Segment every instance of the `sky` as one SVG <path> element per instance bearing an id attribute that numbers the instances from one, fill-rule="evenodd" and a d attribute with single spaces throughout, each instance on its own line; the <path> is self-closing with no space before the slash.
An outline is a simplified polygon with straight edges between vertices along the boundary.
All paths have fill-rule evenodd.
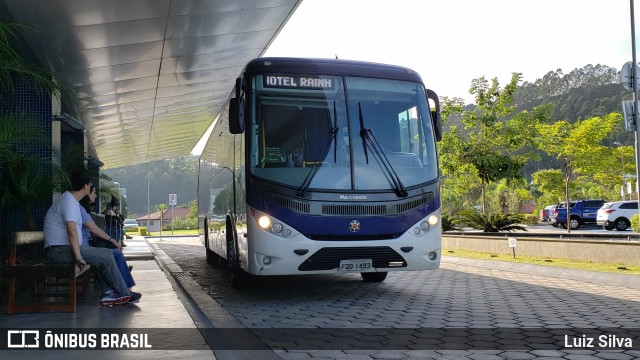
<path id="1" fill-rule="evenodd" d="M 350 59 L 392 64 L 411 68 L 420 74 L 427 88 L 434 90 L 441 97 L 462 97 L 467 104 L 474 102 L 469 90 L 472 80 L 482 77 L 489 79 L 497 77 L 502 88 L 508 82 L 513 72 L 522 73 L 523 81 L 532 82 L 549 72 L 561 69 L 566 74 L 576 68 L 598 64 L 607 65 L 620 70 L 624 63 L 632 59 L 630 0 L 303 0 L 267 51 L 264 56 L 283 56 Z M 635 17 L 640 23 L 640 1 L 635 6 Z"/>

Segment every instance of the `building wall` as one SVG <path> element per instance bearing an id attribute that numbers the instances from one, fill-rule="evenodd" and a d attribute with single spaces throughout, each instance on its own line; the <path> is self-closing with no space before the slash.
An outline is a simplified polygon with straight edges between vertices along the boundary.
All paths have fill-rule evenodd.
<path id="1" fill-rule="evenodd" d="M 159 232 L 160 230 L 160 220 L 153 220 L 153 219 L 149 221 L 150 225 L 148 224 L 147 220 L 143 221 L 137 220 L 139 221 L 137 221 L 140 227 L 146 227 L 148 232 Z"/>

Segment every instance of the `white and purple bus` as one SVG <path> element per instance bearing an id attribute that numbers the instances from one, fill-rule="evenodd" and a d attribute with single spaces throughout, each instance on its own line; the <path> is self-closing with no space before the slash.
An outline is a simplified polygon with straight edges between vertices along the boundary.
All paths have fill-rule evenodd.
<path id="1" fill-rule="evenodd" d="M 199 198 L 211 199 L 208 209 L 201 208 L 200 234 L 210 262 L 223 261 L 231 271 L 234 287 L 247 274 L 262 276 L 359 272 L 366 282 L 383 282 L 389 271 L 438 269 L 440 263 L 441 245 L 439 170 L 436 142 L 440 140 L 442 132 L 438 97 L 432 90 L 426 89 L 419 74 L 407 68 L 373 63 L 327 59 L 260 58 L 250 61 L 236 82 L 235 95 L 218 119 L 200 160 Z"/>

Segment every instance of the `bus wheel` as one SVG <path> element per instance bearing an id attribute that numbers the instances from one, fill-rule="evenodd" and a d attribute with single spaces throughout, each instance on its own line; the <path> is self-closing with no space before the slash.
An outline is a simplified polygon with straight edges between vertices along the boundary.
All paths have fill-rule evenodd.
<path id="1" fill-rule="evenodd" d="M 388 273 L 386 272 L 367 272 L 365 273 L 361 273 L 362 279 L 363 277 L 364 282 L 383 282 L 386 278 Z"/>
<path id="2" fill-rule="evenodd" d="M 240 266 L 236 243 L 231 235 L 231 239 L 227 238 L 227 267 L 231 276 L 231 283 L 234 288 L 238 289 L 246 286 L 246 280 L 247 274 L 242 270 Z M 232 234 L 232 231 L 227 231 L 227 234 Z"/>
<path id="3" fill-rule="evenodd" d="M 208 244 L 207 242 L 206 253 L 206 260 L 209 265 L 217 265 L 218 261 L 217 260 L 218 256 L 212 251 L 208 248 Z"/>

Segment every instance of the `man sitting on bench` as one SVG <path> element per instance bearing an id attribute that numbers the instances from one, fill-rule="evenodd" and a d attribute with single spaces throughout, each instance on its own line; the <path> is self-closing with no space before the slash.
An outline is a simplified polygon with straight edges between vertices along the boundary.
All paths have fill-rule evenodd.
<path id="1" fill-rule="evenodd" d="M 79 200 L 90 193 L 91 182 L 87 174 L 81 173 L 72 173 L 70 190 L 58 197 L 47 212 L 44 221 L 45 252 L 48 260 L 53 262 L 64 263 L 74 262 L 82 269 L 87 263 L 98 268 L 105 281 L 110 288 L 101 296 L 100 305 L 107 306 L 126 304 L 131 300 L 131 295 L 120 272 L 110 249 L 89 247 L 80 247 L 79 237 L 81 233 L 82 221 Z"/>

